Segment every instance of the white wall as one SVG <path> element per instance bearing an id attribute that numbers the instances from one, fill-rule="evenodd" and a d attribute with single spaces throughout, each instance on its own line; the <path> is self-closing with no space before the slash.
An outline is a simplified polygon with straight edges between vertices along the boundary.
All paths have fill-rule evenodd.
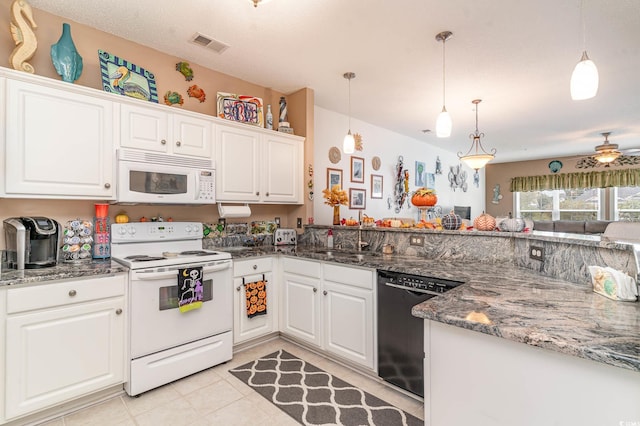
<path id="1" fill-rule="evenodd" d="M 418 209 L 405 203 L 399 214 L 395 213 L 393 202 L 389 209 L 387 199 L 394 199 L 395 173 L 398 157 L 402 155 L 404 168 L 409 170 L 410 176 L 409 192 L 413 192 L 417 187 L 415 183 L 415 161 L 424 162 L 428 173 L 435 173 L 436 157 L 439 156 L 442 166 L 442 174 L 435 176 L 435 186 L 439 204 L 446 214 L 454 205 L 471 206 L 471 219 L 481 214 L 484 209 L 485 195 L 484 168 L 479 171 L 480 178 L 478 188 L 473 183 L 474 170 L 463 165 L 463 170 L 467 171 L 467 191 L 457 188 L 454 192 L 449 185 L 448 174 L 451 166 L 460 164 L 456 154 L 441 149 L 436 144 L 447 145 L 447 139 L 438 139 L 433 135 L 433 145 L 351 118 L 351 131 L 363 136 L 363 151 L 357 151 L 353 154 L 342 154 L 342 141 L 348 129 L 349 121 L 348 116 L 314 106 L 315 114 L 314 169 L 314 224 L 330 225 L 332 221 L 333 209 L 325 204 L 322 192 L 327 186 L 327 168 L 341 169 L 343 173 L 343 189 L 355 188 L 366 189 L 366 207 L 364 213 L 377 219 L 385 217 L 408 217 L 418 220 L 419 214 Z M 365 183 L 350 183 L 351 155 L 364 158 Z M 383 175 L 383 199 L 370 199 L 372 173 Z M 334 165 L 329 159 L 329 149 L 334 146 L 341 150 L 341 160 Z M 358 210 L 351 210 L 346 206 L 341 206 L 341 217 L 351 217 L 358 218 Z M 382 165 L 378 171 L 373 170 L 371 161 L 374 156 L 380 157 Z"/>

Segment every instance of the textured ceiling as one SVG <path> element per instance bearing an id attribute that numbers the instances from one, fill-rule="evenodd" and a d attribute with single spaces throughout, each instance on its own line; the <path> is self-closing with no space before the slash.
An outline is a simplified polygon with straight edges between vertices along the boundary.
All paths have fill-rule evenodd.
<path id="1" fill-rule="evenodd" d="M 496 162 L 593 153 L 594 146 L 603 142 L 600 132 L 611 131 L 610 141 L 624 148 L 640 147 L 640 0 L 585 0 L 583 8 L 587 51 L 598 67 L 601 87 L 595 99 L 572 102 L 569 92 L 570 75 L 583 50 L 579 0 L 394 0 L 274 0 L 254 8 L 249 0 L 197 0 L 185 1 L 151 0 L 124 1 L 30 0 L 32 6 L 140 43 L 212 69 L 286 93 L 305 87 L 313 88 L 317 106 L 347 114 L 348 84 L 343 72 L 354 71 L 357 76 L 351 83 L 351 114 L 356 118 L 456 152 L 468 150 L 476 119 L 471 101 L 479 97 L 479 126 L 486 148 L 497 148 Z M 449 139 L 437 139 L 434 133 L 422 133 L 422 129 L 433 129 L 442 105 L 442 43 L 435 41 L 435 34 L 448 29 L 455 34 L 446 44 L 446 106 L 453 119 L 453 133 Z M 188 42 L 197 31 L 230 45 L 221 55 Z"/>

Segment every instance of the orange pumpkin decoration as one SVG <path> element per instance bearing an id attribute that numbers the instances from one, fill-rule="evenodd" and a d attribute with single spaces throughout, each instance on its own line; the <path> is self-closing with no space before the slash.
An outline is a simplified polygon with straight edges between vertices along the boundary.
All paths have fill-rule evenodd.
<path id="1" fill-rule="evenodd" d="M 496 226 L 496 221 L 494 217 L 490 215 L 483 212 L 482 214 L 474 219 L 473 225 L 475 229 L 482 231 L 493 231 Z"/>
<path id="2" fill-rule="evenodd" d="M 428 207 L 436 205 L 437 201 L 437 197 L 434 190 L 430 189 L 422 188 L 417 189 L 412 196 L 411 201 L 412 204 L 417 207 Z"/>

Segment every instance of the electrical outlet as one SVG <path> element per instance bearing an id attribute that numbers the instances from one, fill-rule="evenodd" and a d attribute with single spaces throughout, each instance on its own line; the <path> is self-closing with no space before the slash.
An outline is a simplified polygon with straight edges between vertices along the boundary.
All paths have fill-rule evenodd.
<path id="1" fill-rule="evenodd" d="M 543 261 L 544 259 L 544 248 L 542 247 L 534 246 L 530 246 L 529 255 L 531 259 L 536 260 Z"/>
<path id="2" fill-rule="evenodd" d="M 424 236 L 418 235 L 411 235 L 410 238 L 410 245 L 413 246 L 423 246 L 424 244 Z"/>
<path id="3" fill-rule="evenodd" d="M 302 228 L 302 218 L 297 218 L 297 228 Z"/>
<path id="4" fill-rule="evenodd" d="M 280 217 L 275 217 L 274 221 L 278 229 L 279 227 L 280 229 L 281 221 Z"/>

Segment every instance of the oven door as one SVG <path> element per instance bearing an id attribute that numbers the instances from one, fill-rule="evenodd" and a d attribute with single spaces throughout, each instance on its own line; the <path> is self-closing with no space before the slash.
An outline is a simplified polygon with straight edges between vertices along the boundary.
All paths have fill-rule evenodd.
<path id="1" fill-rule="evenodd" d="M 165 268 L 156 268 L 148 270 L 133 270 L 130 274 L 130 327 L 131 355 L 132 359 L 232 330 L 232 310 L 233 299 L 232 290 L 232 260 L 224 260 L 201 264 L 178 265 Z M 181 313 L 178 308 L 178 270 L 182 268 L 203 266 L 204 302 L 200 308 Z"/>

